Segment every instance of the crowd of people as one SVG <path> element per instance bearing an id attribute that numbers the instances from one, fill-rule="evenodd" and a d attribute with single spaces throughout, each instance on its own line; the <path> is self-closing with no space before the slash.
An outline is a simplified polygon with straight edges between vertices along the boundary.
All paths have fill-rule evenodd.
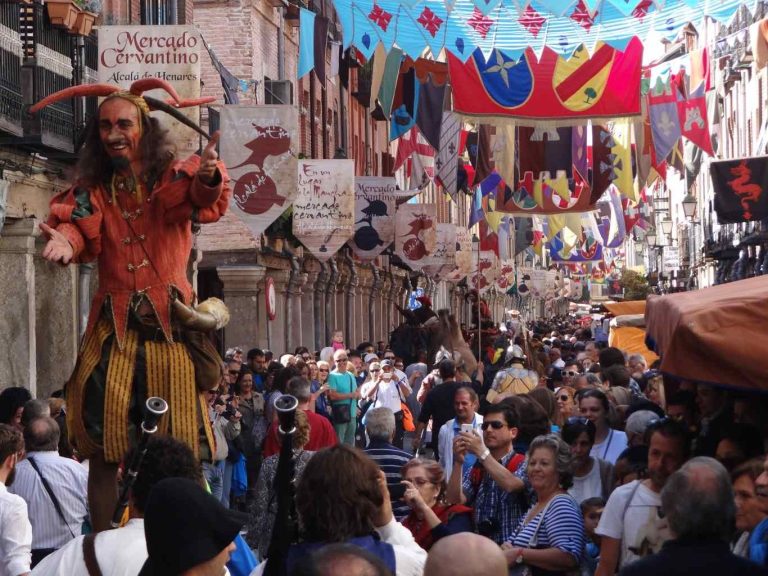
<path id="1" fill-rule="evenodd" d="M 470 375 L 461 356 L 444 353 L 430 368 L 425 350 L 410 362 L 396 356 L 384 341 L 349 347 L 337 331 L 328 347 L 316 352 L 303 347 L 277 357 L 269 350 L 233 348 L 226 353 L 222 383 L 207 393 L 207 410 L 216 449 L 194 453 L 186 443 L 160 434 L 151 438 L 134 482 L 122 528 L 94 534 L 89 526 L 88 463 L 68 441 L 63 399 L 34 400 L 24 388 L 7 388 L 0 393 L 0 576 L 102 574 L 267 574 L 267 562 L 279 562 L 288 574 L 500 575 L 507 574 L 599 576 L 649 574 L 768 574 L 768 461 L 766 457 L 766 402 L 762 396 L 672 379 L 643 358 L 606 345 L 573 317 L 523 323 L 515 319 L 483 353 Z M 292 444 L 292 501 L 297 533 L 283 557 L 271 558 L 280 508 L 280 466 L 283 440 Z M 285 394 L 298 400 L 292 434 L 286 435 L 278 423 L 275 401 Z M 134 455 L 127 454 L 121 466 L 123 478 Z"/>

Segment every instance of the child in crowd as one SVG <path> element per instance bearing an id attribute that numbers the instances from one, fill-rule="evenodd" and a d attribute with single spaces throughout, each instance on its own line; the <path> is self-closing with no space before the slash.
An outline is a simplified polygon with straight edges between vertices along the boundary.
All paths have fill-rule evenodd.
<path id="1" fill-rule="evenodd" d="M 341 350 L 345 350 L 343 331 L 339 330 L 335 330 L 333 334 L 332 341 L 332 347 L 334 351 Z"/>
<path id="2" fill-rule="evenodd" d="M 583 559 L 581 566 L 581 576 L 593 576 L 598 565 L 600 552 L 600 536 L 595 531 L 599 523 L 604 508 L 606 503 L 605 499 L 601 497 L 592 497 L 584 500 L 580 506 L 583 517 L 587 539 Z"/>

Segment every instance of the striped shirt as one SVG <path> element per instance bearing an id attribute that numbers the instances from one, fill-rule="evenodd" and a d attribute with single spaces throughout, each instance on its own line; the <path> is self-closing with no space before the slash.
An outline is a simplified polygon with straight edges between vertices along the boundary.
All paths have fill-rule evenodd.
<path id="1" fill-rule="evenodd" d="M 576 561 L 580 561 L 585 545 L 586 540 L 583 519 L 579 506 L 573 498 L 567 495 L 561 494 L 554 497 L 547 506 L 526 524 L 521 523 L 513 540 L 514 545 L 519 547 L 544 549 L 549 548 L 556 548 L 572 555 Z"/>
<path id="2" fill-rule="evenodd" d="M 74 460 L 62 457 L 55 451 L 29 453 L 27 459 L 18 463 L 16 480 L 9 490 L 26 500 L 32 529 L 32 549 L 58 549 L 72 539 L 81 534 L 83 524 L 88 517 L 87 498 L 88 470 Z M 59 503 L 66 522 L 62 521 L 38 474 L 29 463 L 28 458 L 33 458 L 41 473 L 47 481 Z"/>
<path id="3" fill-rule="evenodd" d="M 392 488 L 401 484 L 402 478 L 401 472 L 404 465 L 412 459 L 412 455 L 386 442 L 371 440 L 368 446 L 365 450 L 366 454 L 378 465 L 385 474 L 387 481 L 388 488 Z M 398 522 L 405 518 L 410 512 L 410 507 L 400 499 L 392 501 L 393 514 Z"/>

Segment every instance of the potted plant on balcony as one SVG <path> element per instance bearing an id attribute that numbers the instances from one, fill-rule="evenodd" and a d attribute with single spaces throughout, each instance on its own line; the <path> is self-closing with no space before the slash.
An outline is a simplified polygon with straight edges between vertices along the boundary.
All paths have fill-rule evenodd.
<path id="1" fill-rule="evenodd" d="M 96 20 L 102 9 L 102 0 L 74 0 L 80 9 L 75 22 L 73 32 L 79 35 L 85 36 L 89 36 Z"/>
<path id="2" fill-rule="evenodd" d="M 52 26 L 64 28 L 71 31 L 74 28 L 76 20 L 80 10 L 74 0 L 46 0 L 45 3 L 48 16 Z"/>

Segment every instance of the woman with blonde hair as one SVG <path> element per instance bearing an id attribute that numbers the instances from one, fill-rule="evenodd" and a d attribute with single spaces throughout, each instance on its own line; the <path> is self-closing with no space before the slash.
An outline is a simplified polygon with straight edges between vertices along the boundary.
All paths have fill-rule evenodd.
<path id="1" fill-rule="evenodd" d="M 473 532 L 473 510 L 463 505 L 451 505 L 445 501 L 446 482 L 444 470 L 436 461 L 419 458 L 414 458 L 405 465 L 402 470 L 403 483 L 407 487 L 403 499 L 411 507 L 411 512 L 401 523 L 411 531 L 417 544 L 428 551 L 435 542 L 443 537 L 462 532 Z"/>
<path id="2" fill-rule="evenodd" d="M 315 377 L 311 381 L 311 393 L 310 408 L 314 407 L 315 412 L 331 420 L 330 399 L 328 396 L 329 387 L 328 382 L 328 378 L 330 371 L 330 365 L 327 361 L 321 360 L 316 363 Z"/>

